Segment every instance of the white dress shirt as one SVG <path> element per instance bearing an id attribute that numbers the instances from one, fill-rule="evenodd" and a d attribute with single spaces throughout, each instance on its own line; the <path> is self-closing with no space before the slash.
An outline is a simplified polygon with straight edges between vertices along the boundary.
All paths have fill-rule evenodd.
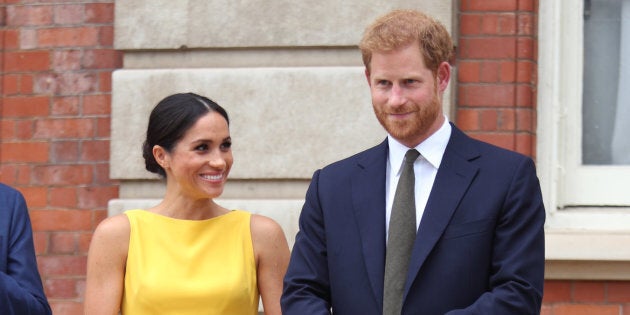
<path id="1" fill-rule="evenodd" d="M 446 116 L 443 125 L 432 135 L 414 148 L 421 154 L 414 163 L 415 185 L 416 225 L 416 230 L 418 228 L 432 188 L 439 167 L 451 134 L 451 126 Z M 393 201 L 400 176 L 404 157 L 409 148 L 399 142 L 388 134 L 388 142 L 389 150 L 386 174 L 386 238 L 389 231 L 389 225 Z"/>

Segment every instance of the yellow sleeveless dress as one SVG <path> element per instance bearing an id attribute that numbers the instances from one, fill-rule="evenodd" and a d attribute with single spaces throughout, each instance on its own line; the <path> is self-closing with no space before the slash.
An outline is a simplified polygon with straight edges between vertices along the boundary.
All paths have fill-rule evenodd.
<path id="1" fill-rule="evenodd" d="M 229 315 L 258 314 L 259 293 L 257 288 L 256 265 L 253 249 L 250 227 L 251 213 L 235 210 L 221 216 L 205 220 L 178 220 L 143 210 L 130 210 L 125 212 L 131 224 L 128 255 L 124 283 L 122 314 L 129 315 L 162 314 L 195 315 L 206 314 Z"/>

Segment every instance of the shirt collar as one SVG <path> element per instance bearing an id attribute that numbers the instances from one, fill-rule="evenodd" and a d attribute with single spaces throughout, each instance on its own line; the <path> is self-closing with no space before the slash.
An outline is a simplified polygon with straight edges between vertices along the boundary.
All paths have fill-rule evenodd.
<path id="1" fill-rule="evenodd" d="M 437 169 L 439 167 L 451 134 L 451 126 L 447 117 L 445 116 L 444 122 L 438 130 L 428 138 L 415 147 L 424 159 Z M 390 165 L 393 174 L 398 174 L 401 168 L 404 157 L 409 148 L 399 142 L 390 135 L 388 134 L 389 157 Z"/>

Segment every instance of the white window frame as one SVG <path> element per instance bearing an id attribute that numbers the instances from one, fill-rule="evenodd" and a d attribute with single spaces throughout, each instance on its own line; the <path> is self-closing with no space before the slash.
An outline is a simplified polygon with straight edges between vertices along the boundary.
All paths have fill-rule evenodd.
<path id="1" fill-rule="evenodd" d="M 581 143 L 583 48 L 583 0 L 560 0 L 556 1 L 540 1 L 539 6 L 539 29 L 537 127 L 537 165 L 547 212 L 546 234 L 548 269 L 551 278 L 587 279 L 630 279 L 630 198 L 630 166 L 581 166 Z M 549 269 L 549 261 L 572 262 L 598 261 L 609 264 L 613 261 L 619 269 L 610 273 L 612 267 L 583 264 L 584 268 L 570 269 L 566 264 Z M 566 274 L 567 269 L 574 270 Z"/>

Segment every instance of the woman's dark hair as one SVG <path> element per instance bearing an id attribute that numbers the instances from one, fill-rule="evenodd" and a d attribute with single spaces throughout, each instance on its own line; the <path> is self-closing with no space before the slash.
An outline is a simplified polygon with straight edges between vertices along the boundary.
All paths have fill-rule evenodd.
<path id="1" fill-rule="evenodd" d="M 166 177 L 165 171 L 157 162 L 153 154 L 153 146 L 158 145 L 170 152 L 177 143 L 184 135 L 197 121 L 200 118 L 209 112 L 216 112 L 224 117 L 229 127 L 229 120 L 228 115 L 224 108 L 208 98 L 192 93 L 179 93 L 168 96 L 160 101 L 151 112 L 149 119 L 146 135 L 146 139 L 143 145 L 143 157 L 145 161 L 145 166 L 148 171 Z"/>

